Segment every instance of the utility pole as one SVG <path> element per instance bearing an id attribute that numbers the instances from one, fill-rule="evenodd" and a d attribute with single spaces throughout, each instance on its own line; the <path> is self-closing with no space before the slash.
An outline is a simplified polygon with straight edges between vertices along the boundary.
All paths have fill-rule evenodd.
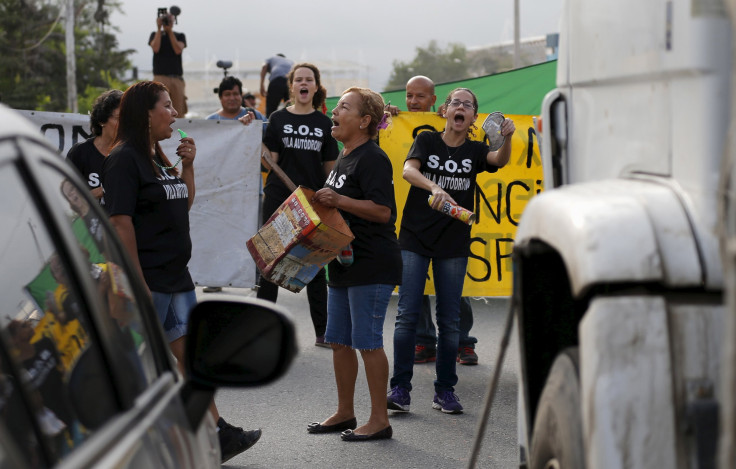
<path id="1" fill-rule="evenodd" d="M 74 28 L 74 0 L 66 0 L 65 36 L 66 54 L 66 71 L 67 93 L 67 109 L 74 113 L 78 112 L 77 98 L 76 77 L 75 47 Z"/>
<path id="2" fill-rule="evenodd" d="M 519 6 L 520 0 L 514 0 L 514 45 L 513 64 L 513 68 L 516 69 L 520 67 L 520 19 Z"/>

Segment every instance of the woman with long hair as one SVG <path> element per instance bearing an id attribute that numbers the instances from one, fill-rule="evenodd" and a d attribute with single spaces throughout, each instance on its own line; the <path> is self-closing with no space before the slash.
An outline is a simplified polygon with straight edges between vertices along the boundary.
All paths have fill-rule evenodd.
<path id="1" fill-rule="evenodd" d="M 338 149 L 337 144 L 331 133 L 332 121 L 319 110 L 325 101 L 326 91 L 321 82 L 319 69 L 311 63 L 300 63 L 293 66 L 288 75 L 288 83 L 292 104 L 271 114 L 263 140 L 264 145 L 273 159 L 297 186 L 304 186 L 315 191 L 322 187 L 337 158 Z M 327 292 L 325 272 L 323 268 L 307 286 L 307 294 L 311 316 L 316 336 L 315 345 L 325 347 L 324 337 L 327 318 Z M 262 223 L 266 223 L 271 216 L 289 196 L 291 192 L 275 173 L 271 171 L 266 180 L 262 210 Z M 276 302 L 278 294 L 278 286 L 262 277 L 256 297 Z"/>
<path id="2" fill-rule="evenodd" d="M 159 82 L 145 81 L 131 86 L 122 96 L 118 129 L 112 150 L 103 167 L 104 205 L 116 230 L 132 261 L 148 287 L 160 322 L 182 374 L 189 313 L 196 303 L 195 287 L 187 267 L 191 254 L 192 245 L 189 230 L 189 212 L 195 196 L 195 183 L 193 163 L 196 155 L 196 147 L 193 137 L 183 137 L 175 152 L 179 157 L 173 164 L 162 149 L 159 142 L 171 138 L 177 115 L 166 87 Z M 210 409 L 217 424 L 223 462 L 246 450 L 260 438 L 261 430 L 247 431 L 234 427 L 221 418 L 213 402 Z"/>

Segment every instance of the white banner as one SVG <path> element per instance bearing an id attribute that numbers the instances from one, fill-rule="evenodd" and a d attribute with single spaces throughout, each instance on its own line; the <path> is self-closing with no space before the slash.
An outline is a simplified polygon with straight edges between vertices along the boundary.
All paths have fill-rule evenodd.
<path id="1" fill-rule="evenodd" d="M 255 282 L 256 267 L 246 247 L 246 241 L 258 230 L 260 199 L 260 155 L 262 127 L 258 122 L 247 127 L 237 121 L 227 121 L 178 119 L 174 126 L 183 130 L 196 141 L 197 155 L 194 163 L 196 190 L 195 200 L 190 212 L 190 229 L 193 246 L 192 258 L 189 264 L 189 269 L 196 284 L 206 286 L 252 287 Z M 72 145 L 91 136 L 89 129 L 89 117 L 84 115 L 28 111 L 17 111 L 37 125 L 49 142 L 58 147 L 60 153 L 64 158 Z M 161 142 L 164 151 L 171 161 L 177 161 L 175 150 L 178 144 L 178 134 L 175 130 L 171 139 Z"/>

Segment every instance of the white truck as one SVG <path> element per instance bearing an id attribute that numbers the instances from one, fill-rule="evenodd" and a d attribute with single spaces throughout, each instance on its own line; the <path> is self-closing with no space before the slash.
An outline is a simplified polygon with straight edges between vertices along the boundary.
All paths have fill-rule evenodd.
<path id="1" fill-rule="evenodd" d="M 725 0 L 568 0 L 563 4 L 556 88 L 543 100 L 540 138 L 545 190 L 529 202 L 517 229 L 514 252 L 514 292 L 520 359 L 519 382 L 520 466 L 532 469 L 578 468 L 714 468 L 717 459 L 718 417 L 722 395 L 724 329 L 727 324 L 720 240 L 719 183 L 731 110 L 732 26 Z"/>

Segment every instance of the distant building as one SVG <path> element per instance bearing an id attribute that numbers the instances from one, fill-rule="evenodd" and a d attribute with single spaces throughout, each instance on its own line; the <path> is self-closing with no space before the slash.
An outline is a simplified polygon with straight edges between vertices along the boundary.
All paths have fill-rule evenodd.
<path id="1" fill-rule="evenodd" d="M 476 77 L 506 71 L 513 68 L 514 41 L 512 40 L 496 44 L 467 47 L 468 57 L 471 62 L 471 71 Z M 529 66 L 557 58 L 557 43 L 559 35 L 555 33 L 544 36 L 529 37 L 520 40 L 520 66 Z"/>
<path id="2" fill-rule="evenodd" d="M 546 35 L 547 45 L 547 60 L 556 60 L 558 57 L 559 37 L 559 33 L 555 33 Z"/>

